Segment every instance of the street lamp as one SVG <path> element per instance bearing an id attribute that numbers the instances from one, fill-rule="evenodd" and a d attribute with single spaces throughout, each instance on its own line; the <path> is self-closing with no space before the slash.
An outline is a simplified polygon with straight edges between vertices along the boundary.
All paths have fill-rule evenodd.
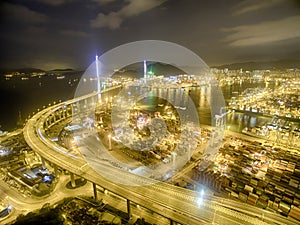
<path id="1" fill-rule="evenodd" d="M 227 126 L 227 134 L 228 134 L 230 130 L 230 126 Z"/>
<path id="2" fill-rule="evenodd" d="M 105 98 L 106 103 L 105 105 L 107 111 L 108 109 L 108 97 Z"/>
<path id="3" fill-rule="evenodd" d="M 171 153 L 173 157 L 173 170 L 175 171 L 176 158 L 177 154 L 176 152 L 173 152 Z"/>
<path id="4" fill-rule="evenodd" d="M 111 150 L 112 146 L 111 145 L 111 134 L 108 135 L 109 146 L 109 150 Z"/>
<path id="5" fill-rule="evenodd" d="M 205 195 L 204 190 L 201 190 L 200 193 L 199 197 L 196 199 L 196 202 L 199 207 L 203 205 L 204 203 L 204 193 Z"/>
<path id="6" fill-rule="evenodd" d="M 190 160 L 191 154 L 191 147 L 189 143 L 188 148 L 188 152 L 187 157 L 188 155 L 188 160 Z"/>

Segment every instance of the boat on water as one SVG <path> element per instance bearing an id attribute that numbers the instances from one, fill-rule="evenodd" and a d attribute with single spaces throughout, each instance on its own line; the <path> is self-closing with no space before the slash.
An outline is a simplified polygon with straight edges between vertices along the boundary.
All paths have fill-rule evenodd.
<path id="1" fill-rule="evenodd" d="M 0 137 L 3 137 L 7 135 L 8 133 L 9 132 L 5 131 L 0 130 Z M 1 124 L 0 127 L 1 129 Z"/>
<path id="2" fill-rule="evenodd" d="M 7 135 L 9 133 L 6 131 L 1 131 L 0 129 L 0 137 L 3 137 Z"/>
<path id="3" fill-rule="evenodd" d="M 56 79 L 59 80 L 64 79 L 66 77 L 63 75 L 61 76 L 57 76 Z"/>

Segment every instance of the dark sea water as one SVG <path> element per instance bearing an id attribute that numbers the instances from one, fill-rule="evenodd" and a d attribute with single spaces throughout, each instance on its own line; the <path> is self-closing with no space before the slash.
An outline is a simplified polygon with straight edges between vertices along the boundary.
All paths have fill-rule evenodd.
<path id="1" fill-rule="evenodd" d="M 5 80 L 4 77 L 0 77 L 0 94 L 1 98 L 0 103 L 1 108 L 0 113 L 0 123 L 1 127 L 0 130 L 5 130 L 10 131 L 16 128 L 20 113 L 23 123 L 27 117 L 31 115 L 39 109 L 41 109 L 49 104 L 53 104 L 54 101 L 58 102 L 59 100 L 63 101 L 71 98 L 74 96 L 74 92 L 77 85 L 76 77 L 71 75 L 67 78 L 58 80 L 55 76 L 35 77 L 30 78 L 27 80 L 23 80 L 19 77 L 14 76 L 9 80 Z"/>
<path id="2" fill-rule="evenodd" d="M 212 123 L 211 107 L 209 102 L 213 102 L 212 99 L 216 97 L 216 93 L 213 92 L 213 89 L 207 86 L 203 86 L 201 87 L 191 87 L 185 88 L 185 93 L 190 93 L 185 97 L 189 96 L 191 97 L 198 111 L 199 119 L 201 124 L 207 125 L 211 125 Z M 259 124 L 271 121 L 271 118 L 259 116 L 252 115 L 248 115 L 241 113 L 236 112 L 227 115 L 226 119 L 226 123 L 227 129 L 230 129 L 231 131 L 240 132 L 246 127 L 253 127 Z M 245 90 L 249 88 L 265 88 L 274 89 L 275 83 L 270 82 L 266 83 L 263 81 L 254 80 L 256 81 L 250 80 L 252 81 L 246 81 L 242 83 L 235 83 L 231 85 L 227 85 L 222 87 L 221 88 L 226 105 L 232 97 L 236 97 L 242 93 Z M 173 96 L 173 92 L 177 99 L 181 99 L 181 103 L 178 103 L 179 105 L 184 107 L 187 100 L 177 91 L 171 90 Z M 171 92 L 164 89 L 162 87 L 159 92 L 164 96 L 169 94 L 162 94 L 162 92 Z M 149 104 L 148 100 L 144 100 L 144 105 Z M 151 102 L 151 104 L 157 104 L 160 102 Z M 157 89 L 152 90 L 157 92 Z"/>
<path id="3" fill-rule="evenodd" d="M 78 75 L 66 75 L 64 79 L 58 79 L 54 76 L 32 77 L 27 80 L 22 80 L 21 77 L 13 77 L 9 80 L 5 80 L 4 77 L 0 77 L 0 94 L 1 98 L 0 123 L 1 127 L 0 130 L 5 130 L 10 131 L 16 129 L 19 118 L 19 112 L 23 123 L 30 116 L 39 109 L 41 109 L 45 106 L 54 102 L 63 101 L 73 98 L 80 76 Z M 207 98 L 213 97 L 213 93 L 206 93 L 210 90 L 207 88 L 194 88 L 191 92 L 191 96 L 196 102 L 200 119 L 200 123 L 211 125 L 211 117 L 210 106 L 208 103 Z M 254 126 L 263 122 L 270 120 L 270 118 L 250 116 L 239 113 L 235 113 L 227 116 L 227 126 L 230 126 L 230 130 L 237 131 L 241 131 L 246 126 Z M 221 88 L 226 102 L 228 102 L 231 97 L 236 96 L 247 88 L 254 87 L 266 87 L 266 82 L 248 82 L 250 81 L 239 84 L 227 85 Z M 267 84 L 272 88 L 274 87 L 274 84 Z"/>

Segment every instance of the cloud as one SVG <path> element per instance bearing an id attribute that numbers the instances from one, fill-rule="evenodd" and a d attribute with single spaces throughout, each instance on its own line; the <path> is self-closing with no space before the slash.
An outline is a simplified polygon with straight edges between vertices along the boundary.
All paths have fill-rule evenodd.
<path id="1" fill-rule="evenodd" d="M 103 14 L 104 13 L 99 13 L 97 16 L 97 18 L 91 21 L 91 27 L 96 28 L 108 27 L 113 30 L 119 28 L 122 22 L 122 18 L 118 13 L 112 12 L 107 15 Z"/>
<path id="2" fill-rule="evenodd" d="M 72 0 L 36 0 L 34 1 L 49 5 L 54 6 L 59 6 L 65 4 L 66 2 L 70 2 Z"/>
<path id="3" fill-rule="evenodd" d="M 62 34 L 67 36 L 78 37 L 87 37 L 90 35 L 87 33 L 82 31 L 70 30 L 64 30 L 60 32 Z"/>
<path id="4" fill-rule="evenodd" d="M 1 13 L 5 21 L 11 21 L 24 24 L 38 24 L 46 22 L 49 18 L 45 15 L 32 10 L 24 6 L 15 4 L 8 3 L 4 3 L 2 4 Z"/>
<path id="5" fill-rule="evenodd" d="M 235 27 L 222 29 L 224 32 L 229 33 L 225 39 L 231 46 L 253 46 L 267 44 L 274 44 L 275 42 L 284 41 L 291 39 L 298 38 L 300 37 L 300 15 L 296 15 L 298 16 L 293 16 L 285 18 L 280 20 L 263 22 L 258 24 L 238 26 Z"/>
<path id="6" fill-rule="evenodd" d="M 264 0 L 266 1 L 258 0 L 245 0 L 241 2 L 236 6 L 233 14 L 235 15 L 239 15 L 251 12 L 256 11 L 263 9 L 272 7 L 285 1 L 281 0 Z"/>
<path id="7" fill-rule="evenodd" d="M 165 0 L 127 0 L 128 4 L 116 12 L 112 12 L 106 15 L 102 13 L 99 13 L 95 19 L 90 21 L 90 23 L 91 27 L 96 28 L 100 28 L 107 27 L 113 30 L 119 28 L 123 21 L 127 18 L 139 15 L 140 14 L 158 6 L 162 4 Z"/>
<path id="8" fill-rule="evenodd" d="M 116 0 L 92 0 L 95 2 L 99 3 L 100 5 L 104 5 L 112 2 Z"/>

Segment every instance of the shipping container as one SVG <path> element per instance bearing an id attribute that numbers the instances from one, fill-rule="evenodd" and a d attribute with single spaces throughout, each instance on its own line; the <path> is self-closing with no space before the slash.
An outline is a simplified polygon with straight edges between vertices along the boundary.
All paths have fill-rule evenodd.
<path id="1" fill-rule="evenodd" d="M 288 202 L 280 201 L 279 205 L 279 209 L 283 211 L 283 212 L 287 214 L 290 210 L 291 207 L 290 204 L 286 203 Z"/>
<path id="2" fill-rule="evenodd" d="M 296 207 L 297 206 L 292 205 L 289 213 L 289 216 L 295 219 L 300 220 L 300 208 Z"/>

